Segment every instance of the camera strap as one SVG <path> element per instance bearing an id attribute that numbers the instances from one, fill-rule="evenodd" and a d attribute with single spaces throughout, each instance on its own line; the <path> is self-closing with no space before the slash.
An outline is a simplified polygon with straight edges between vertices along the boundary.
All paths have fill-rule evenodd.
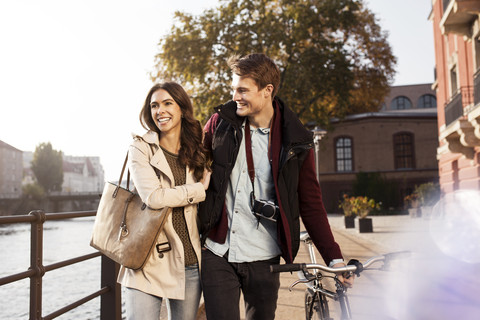
<path id="1" fill-rule="evenodd" d="M 245 147 L 248 172 L 252 186 L 252 191 L 250 195 L 250 204 L 253 210 L 254 207 L 255 197 L 254 189 L 255 171 L 252 152 L 250 127 L 248 117 L 246 117 L 246 121 L 244 130 L 245 132 L 244 137 L 245 135 Z M 257 215 L 257 229 L 260 223 L 260 219 Z"/>
<path id="2" fill-rule="evenodd" d="M 252 152 L 250 127 L 248 117 L 246 117 L 245 132 L 245 144 L 246 156 L 248 171 L 249 176 L 252 184 L 253 194 L 253 199 L 251 200 L 255 199 L 254 192 L 254 187 L 255 171 Z"/>

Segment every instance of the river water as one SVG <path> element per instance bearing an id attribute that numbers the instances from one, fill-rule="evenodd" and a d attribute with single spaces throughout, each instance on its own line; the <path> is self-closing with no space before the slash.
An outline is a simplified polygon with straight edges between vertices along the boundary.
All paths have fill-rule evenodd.
<path id="1" fill-rule="evenodd" d="M 43 287 L 42 316 L 47 315 L 100 289 L 100 269 L 101 259 L 98 257 L 70 266 L 47 272 L 43 278 Z M 60 221 L 45 221 L 44 226 L 44 242 L 43 265 L 48 265 L 82 255 L 95 252 L 89 245 L 93 225 L 94 217 L 86 217 Z M 27 270 L 30 265 L 30 224 L 0 225 L 0 278 Z M 8 284 L 0 287 L 0 319 L 29 319 L 29 288 L 30 280 L 28 278 L 23 280 Z M 99 319 L 100 298 L 96 298 L 56 319 Z"/>

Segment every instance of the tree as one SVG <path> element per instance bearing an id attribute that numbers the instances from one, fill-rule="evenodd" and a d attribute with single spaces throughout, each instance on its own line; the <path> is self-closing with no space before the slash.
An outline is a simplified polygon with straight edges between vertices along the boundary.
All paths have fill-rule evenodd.
<path id="1" fill-rule="evenodd" d="M 223 0 L 217 9 L 211 9 L 198 16 L 180 12 L 175 12 L 175 23 L 169 33 L 160 40 L 153 80 L 172 80 L 181 83 L 192 95 L 199 117 L 203 120 L 211 114 L 213 107 L 231 98 L 231 75 L 225 60 L 233 54 L 265 53 L 277 63 L 281 72 L 281 85 L 278 95 L 305 121 L 315 120 L 319 125 L 328 125 L 330 117 L 340 117 L 357 112 L 376 111 L 387 94 L 394 74 L 395 58 L 387 41 L 387 33 L 381 30 L 374 15 L 364 5 L 362 0 L 247 0 L 231 1 Z"/>
<path id="2" fill-rule="evenodd" d="M 41 143 L 36 147 L 31 164 L 31 167 L 39 185 L 48 193 L 52 191 L 60 191 L 63 183 L 63 161 L 62 152 L 53 149 L 51 143 Z"/>
<path id="3" fill-rule="evenodd" d="M 22 187 L 22 191 L 24 196 L 27 198 L 39 201 L 40 200 L 44 198 L 45 194 L 44 188 L 37 183 L 31 183 L 33 184 L 28 184 Z"/>

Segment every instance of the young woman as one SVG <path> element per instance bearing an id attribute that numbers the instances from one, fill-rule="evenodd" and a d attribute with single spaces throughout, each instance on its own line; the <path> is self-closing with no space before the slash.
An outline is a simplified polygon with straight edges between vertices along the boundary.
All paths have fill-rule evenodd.
<path id="1" fill-rule="evenodd" d="M 170 82 L 155 85 L 150 89 L 140 114 L 140 122 L 148 132 L 142 136 L 134 136 L 134 140 L 129 150 L 129 168 L 136 190 L 146 205 L 155 209 L 166 207 L 173 208 L 161 233 L 144 267 L 140 271 L 121 267 L 118 280 L 126 289 L 126 305 L 127 319 L 159 319 L 162 299 L 166 297 L 169 315 L 169 319 L 195 319 L 199 303 L 201 291 L 199 275 L 199 267 L 201 250 L 197 224 L 197 203 L 203 201 L 210 179 L 210 172 L 207 165 L 208 155 L 202 144 L 202 129 L 200 123 L 194 118 L 192 104 L 188 95 L 180 85 Z"/>

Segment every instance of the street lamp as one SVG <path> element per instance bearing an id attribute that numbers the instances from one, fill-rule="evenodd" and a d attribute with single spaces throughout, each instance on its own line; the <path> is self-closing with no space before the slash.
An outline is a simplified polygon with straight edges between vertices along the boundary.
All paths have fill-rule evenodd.
<path id="1" fill-rule="evenodd" d="M 320 146 L 320 142 L 325 135 L 327 134 L 327 131 L 317 126 L 313 129 L 314 138 L 315 150 L 315 166 L 317 178 L 317 181 L 319 181 L 319 175 L 320 177 L 319 170 L 319 163 L 320 165 L 319 158 Z"/>

